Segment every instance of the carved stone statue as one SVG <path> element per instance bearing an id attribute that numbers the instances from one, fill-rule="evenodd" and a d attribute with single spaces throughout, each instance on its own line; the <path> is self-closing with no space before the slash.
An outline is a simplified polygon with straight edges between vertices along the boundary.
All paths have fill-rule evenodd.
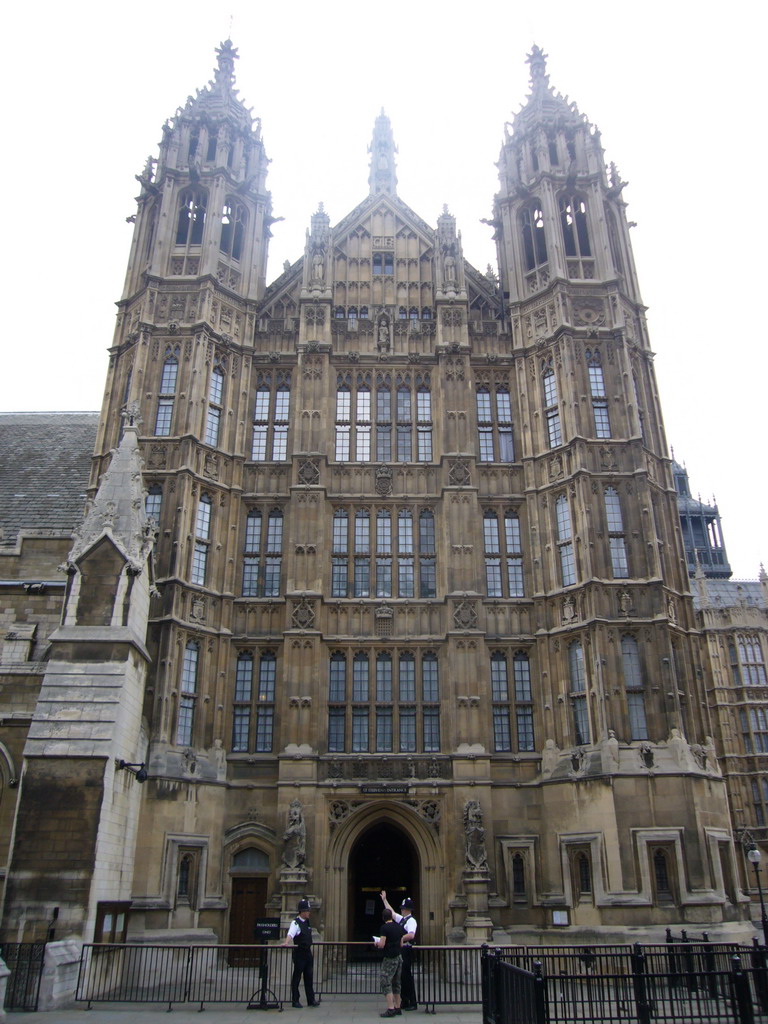
<path id="1" fill-rule="evenodd" d="M 464 813 L 465 851 L 466 863 L 469 868 L 478 869 L 487 867 L 487 853 L 485 843 L 485 829 L 483 825 L 482 809 L 478 800 L 470 800 L 465 804 Z"/>
<path id="2" fill-rule="evenodd" d="M 545 742 L 542 754 L 541 766 L 542 774 L 549 775 L 553 772 L 560 760 L 560 751 L 553 739 L 548 738 Z"/>
<path id="3" fill-rule="evenodd" d="M 289 806 L 288 813 L 287 827 L 283 837 L 284 842 L 283 863 L 290 868 L 299 868 L 304 864 L 306 857 L 306 828 L 304 820 L 302 804 L 298 799 L 294 799 Z"/>
<path id="4" fill-rule="evenodd" d="M 446 285 L 455 285 L 456 281 L 456 263 L 455 258 L 451 255 L 445 256 L 444 267 L 444 277 Z"/>
<path id="5" fill-rule="evenodd" d="M 324 278 L 324 258 L 323 254 L 320 250 L 316 250 L 312 258 L 312 280 L 316 282 L 321 282 Z"/>

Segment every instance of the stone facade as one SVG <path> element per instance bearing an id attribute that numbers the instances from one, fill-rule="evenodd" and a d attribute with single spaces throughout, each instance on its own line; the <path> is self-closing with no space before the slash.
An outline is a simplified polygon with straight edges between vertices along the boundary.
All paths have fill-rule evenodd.
<path id="1" fill-rule="evenodd" d="M 213 82 L 177 111 L 142 174 L 131 254 L 110 361 L 91 481 L 95 501 L 68 557 L 71 584 L 24 752 L 30 800 L 37 757 L 54 757 L 82 791 L 81 757 L 101 758 L 105 799 L 88 835 L 98 835 L 92 882 L 68 922 L 85 940 L 104 933 L 105 907 L 130 904 L 129 935 L 164 929 L 214 931 L 221 941 L 250 941 L 255 916 L 292 915 L 297 897 L 309 893 L 326 939 L 366 939 L 380 916 L 379 888 L 415 897 L 421 942 L 473 941 L 514 936 L 570 941 L 626 933 L 660 937 L 664 925 L 698 926 L 725 937 L 749 935 L 741 851 L 733 843 L 720 718 L 713 718 L 712 651 L 692 599 L 673 481 L 619 173 L 605 166 L 599 132 L 550 86 L 541 50 L 531 52 L 531 94 L 504 137 L 492 224 L 498 246 L 498 272 L 479 273 L 465 260 L 455 220 L 445 208 L 433 228 L 398 198 L 393 131 L 383 112 L 374 125 L 368 195 L 334 227 L 321 206 L 311 218 L 304 255 L 265 288 L 271 210 L 262 132 L 233 90 L 234 47 L 221 45 Z M 54 673 L 64 672 L 68 696 L 60 716 L 89 721 L 83 674 L 95 695 L 111 665 L 119 679 L 107 730 L 83 726 L 73 747 L 39 745 Z M 12 858 L 3 927 L 30 936 L 52 910 L 50 892 L 20 892 Z M 147 513 L 155 520 L 154 587 L 134 481 L 142 469 Z M 118 758 L 148 765 L 147 783 L 117 773 Z M 135 469 L 121 480 L 109 470 L 128 446 Z M 35 899 L 41 911 L 25 925 L 20 906 Z M 22 788 L 17 821 L 32 820 Z"/>

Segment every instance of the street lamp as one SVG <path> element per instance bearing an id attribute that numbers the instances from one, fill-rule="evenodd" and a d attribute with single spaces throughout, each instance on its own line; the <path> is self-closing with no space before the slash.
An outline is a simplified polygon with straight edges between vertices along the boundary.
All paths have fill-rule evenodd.
<path id="1" fill-rule="evenodd" d="M 747 852 L 747 856 L 754 869 L 755 876 L 761 907 L 761 917 L 764 945 L 768 946 L 768 922 L 760 877 L 760 868 L 761 854 L 757 846 L 753 843 Z"/>

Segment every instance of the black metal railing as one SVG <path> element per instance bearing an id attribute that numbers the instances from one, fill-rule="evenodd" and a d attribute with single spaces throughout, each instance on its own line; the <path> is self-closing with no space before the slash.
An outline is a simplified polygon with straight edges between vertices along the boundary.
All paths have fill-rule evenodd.
<path id="1" fill-rule="evenodd" d="M 765 947 L 689 942 L 640 946 L 528 947 L 420 946 L 414 949 L 413 973 L 419 1007 L 430 1012 L 443 1005 L 482 1004 L 485 1024 L 514 1020 L 526 1024 L 582 1024 L 587 1020 L 665 1024 L 736 1021 L 740 1024 L 768 1024 L 768 959 Z M 88 1003 L 103 1002 L 197 1003 L 202 1010 L 207 1003 L 238 1003 L 253 1007 L 280 1007 L 291 1000 L 292 949 L 281 946 L 151 946 L 127 945 L 84 945 L 75 999 Z M 313 948 L 315 989 L 318 999 L 370 995 L 373 1002 L 379 994 L 380 959 L 365 943 L 317 943 Z M 503 1006 L 512 1005 L 517 1016 L 508 1016 Z M 495 963 L 492 989 L 489 963 Z"/>
<path id="2" fill-rule="evenodd" d="M 34 1011 L 38 1009 L 39 994 L 44 964 L 46 942 L 0 943 L 0 956 L 10 971 L 7 981 L 4 1003 L 4 1009 L 14 1011 Z"/>

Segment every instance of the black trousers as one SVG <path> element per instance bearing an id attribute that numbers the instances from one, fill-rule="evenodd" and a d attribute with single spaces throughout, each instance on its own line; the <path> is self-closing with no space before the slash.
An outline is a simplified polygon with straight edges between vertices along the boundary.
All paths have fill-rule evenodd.
<path id="1" fill-rule="evenodd" d="M 402 946 L 402 953 L 401 994 L 401 1006 L 417 1006 L 417 997 L 412 973 L 413 955 L 413 948 L 410 946 Z"/>
<path id="2" fill-rule="evenodd" d="M 291 981 L 291 996 L 293 1002 L 300 1002 L 299 989 L 300 980 L 303 976 L 307 1004 L 315 1003 L 315 996 L 313 984 L 313 953 L 310 947 L 294 947 L 292 955 L 293 963 L 293 969 Z"/>

